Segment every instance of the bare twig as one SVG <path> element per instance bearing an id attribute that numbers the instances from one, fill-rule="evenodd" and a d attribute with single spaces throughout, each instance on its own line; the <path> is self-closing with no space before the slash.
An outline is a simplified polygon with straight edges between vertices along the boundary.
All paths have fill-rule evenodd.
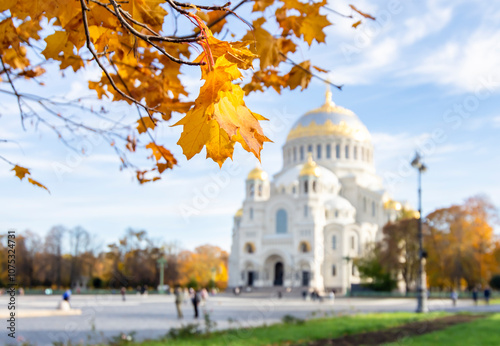
<path id="1" fill-rule="evenodd" d="M 2 64 L 3 69 L 5 72 L 7 76 L 9 83 L 10 84 L 13 91 L 16 96 L 21 118 L 21 124 L 23 128 L 23 130 L 25 130 L 24 121 L 24 112 L 22 108 L 21 99 L 21 97 L 17 90 L 15 86 L 8 70 L 5 64 L 2 56 L 0 54 L 0 60 Z"/>

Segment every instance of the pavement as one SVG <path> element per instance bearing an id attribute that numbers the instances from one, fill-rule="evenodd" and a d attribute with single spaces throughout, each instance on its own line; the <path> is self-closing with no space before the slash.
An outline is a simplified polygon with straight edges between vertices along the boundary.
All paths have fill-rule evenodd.
<path id="1" fill-rule="evenodd" d="M 208 313 L 211 320 L 217 323 L 216 329 L 243 328 L 281 322 L 282 316 L 289 315 L 303 319 L 320 317 L 337 314 L 402 311 L 413 312 L 416 306 L 416 299 L 396 298 L 337 298 L 333 301 L 327 299 L 322 302 L 290 298 L 279 299 L 275 296 L 255 296 L 243 294 L 237 297 L 225 294 L 210 297 L 201 309 L 200 321 L 194 320 L 192 304 L 188 301 L 183 304 L 184 320 L 177 319 L 173 296 L 165 295 L 161 296 L 157 295 L 143 296 L 127 295 L 125 303 L 119 295 L 72 295 L 71 300 L 72 308 L 81 310 L 81 315 L 64 316 L 42 313 L 55 310 L 61 298 L 57 296 L 18 296 L 16 304 L 16 341 L 8 336 L 9 331 L 3 327 L 0 336 L 0 344 L 21 344 L 24 340 L 40 346 L 52 345 L 56 342 L 79 344 L 85 345 L 105 341 L 122 334 L 129 335 L 134 331 L 133 340 L 143 340 L 149 338 L 158 338 L 166 334 L 170 328 L 197 322 L 204 328 L 203 311 Z M 459 300 L 457 306 L 453 307 L 450 300 L 431 299 L 429 303 L 429 311 L 443 311 L 500 312 L 500 305 L 474 306 L 470 300 Z M 8 296 L 0 296 L 0 310 L 3 316 L 7 311 Z M 26 317 L 30 315 L 39 317 Z"/>

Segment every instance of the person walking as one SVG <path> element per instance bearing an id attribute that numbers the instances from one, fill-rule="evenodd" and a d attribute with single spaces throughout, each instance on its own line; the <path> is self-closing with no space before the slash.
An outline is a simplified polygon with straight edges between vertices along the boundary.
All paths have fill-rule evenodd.
<path id="1" fill-rule="evenodd" d="M 478 291 L 476 287 L 475 286 L 472 292 L 472 298 L 475 306 L 479 305 L 478 304 Z"/>
<path id="2" fill-rule="evenodd" d="M 489 305 L 489 301 L 491 296 L 491 291 L 489 287 L 490 286 L 486 286 L 484 290 L 484 296 L 485 302 L 488 306 Z"/>
<path id="3" fill-rule="evenodd" d="M 190 288 L 190 295 L 191 301 L 193 305 L 194 311 L 194 318 L 197 319 L 199 315 L 198 312 L 198 306 L 200 301 L 200 297 L 199 293 L 192 288 Z"/>
<path id="4" fill-rule="evenodd" d="M 122 296 L 122 301 L 126 301 L 126 297 L 125 296 L 126 292 L 126 288 L 125 287 L 121 287 L 120 292 Z"/>
<path id="5" fill-rule="evenodd" d="M 183 317 L 182 308 L 181 310 L 181 305 L 183 301 L 183 291 L 179 288 L 181 287 L 176 287 L 174 292 L 175 296 L 175 302 L 177 313 L 178 319 L 182 319 Z"/>
<path id="6" fill-rule="evenodd" d="M 457 305 L 458 294 L 457 293 L 455 290 L 452 290 L 451 295 L 452 303 L 454 307 Z"/>

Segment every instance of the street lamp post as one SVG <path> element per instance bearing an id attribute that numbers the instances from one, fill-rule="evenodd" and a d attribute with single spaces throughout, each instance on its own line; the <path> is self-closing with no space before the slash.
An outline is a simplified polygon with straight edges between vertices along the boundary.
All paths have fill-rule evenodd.
<path id="1" fill-rule="evenodd" d="M 416 313 L 424 313 L 428 312 L 427 296 L 426 291 L 426 272 L 425 268 L 426 260 L 426 253 L 423 248 L 423 241 L 422 218 L 422 200 L 421 181 L 421 177 L 422 173 L 426 171 L 427 167 L 422 161 L 421 155 L 417 152 L 414 159 L 411 163 L 412 167 L 416 168 L 418 171 L 418 203 L 419 213 L 418 230 L 419 252 L 419 263 L 417 295 L 417 306 Z"/>
<path id="2" fill-rule="evenodd" d="M 351 269 L 349 265 L 350 261 L 354 260 L 348 255 L 342 258 L 345 260 L 346 260 L 347 271 L 347 285 L 346 296 L 349 296 L 351 293 L 351 285 L 350 283 Z"/>
<path id="3" fill-rule="evenodd" d="M 157 261 L 157 262 L 159 266 L 159 292 L 160 294 L 164 293 L 164 269 L 166 265 L 167 261 L 164 257 L 160 257 Z"/>

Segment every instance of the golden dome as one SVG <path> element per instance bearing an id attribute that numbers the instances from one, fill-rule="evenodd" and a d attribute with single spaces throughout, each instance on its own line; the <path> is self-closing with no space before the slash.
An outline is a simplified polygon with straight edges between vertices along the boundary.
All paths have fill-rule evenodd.
<path id="1" fill-rule="evenodd" d="M 287 141 L 299 138 L 307 137 L 326 136 L 332 135 L 352 138 L 361 141 L 366 141 L 370 139 L 370 135 L 367 129 L 354 112 L 343 107 L 336 105 L 332 100 L 332 94 L 328 88 L 326 95 L 325 105 L 308 112 L 297 120 L 288 135 Z"/>
<path id="2" fill-rule="evenodd" d="M 397 211 L 399 211 L 403 208 L 402 207 L 401 203 L 390 199 L 384 203 L 384 208 L 387 209 L 393 209 Z"/>
<path id="3" fill-rule="evenodd" d="M 268 176 L 266 172 L 261 169 L 260 167 L 257 167 L 250 171 L 250 172 L 248 175 L 247 180 L 267 180 Z"/>
<path id="4" fill-rule="evenodd" d="M 235 213 L 235 217 L 242 217 L 243 215 L 243 209 L 241 208 Z"/>
<path id="5" fill-rule="evenodd" d="M 312 155 L 313 154 L 309 153 L 307 163 L 305 163 L 300 172 L 299 176 L 312 176 L 319 177 L 320 175 L 320 170 L 316 163 L 316 162 L 313 161 Z"/>

